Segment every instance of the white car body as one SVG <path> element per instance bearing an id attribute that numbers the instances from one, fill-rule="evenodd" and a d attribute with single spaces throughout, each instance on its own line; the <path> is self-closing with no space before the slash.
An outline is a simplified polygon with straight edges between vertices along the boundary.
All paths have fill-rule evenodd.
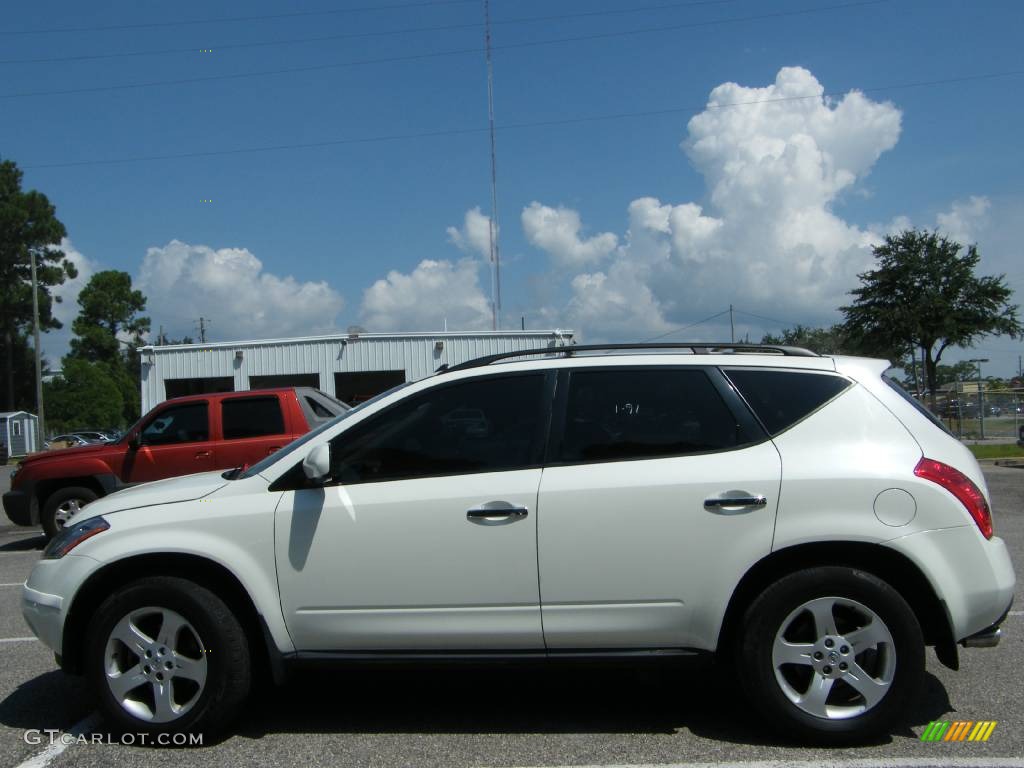
<path id="1" fill-rule="evenodd" d="M 954 465 L 989 496 L 980 468 L 968 450 L 921 415 L 881 380 L 884 361 L 845 357 L 784 357 L 774 354 L 623 354 L 534 359 L 447 372 L 386 395 L 316 433 L 291 454 L 251 476 L 230 481 L 212 472 L 145 484 L 94 501 L 67 526 L 102 515 L 110 529 L 83 541 L 64 558 L 40 560 L 24 586 L 24 613 L 34 632 L 65 661 L 79 653 L 80 635 L 67 633 L 65 623 L 83 585 L 94 575 L 130 557 L 184 555 L 212 562 L 234 576 L 260 616 L 272 654 L 282 659 L 400 652 L 589 653 L 675 649 L 715 651 L 740 583 L 762 562 L 802 547 L 882 547 L 913 563 L 946 613 L 932 618 L 949 632 L 943 642 L 960 642 L 997 623 L 1009 608 L 1016 581 L 1005 544 L 997 537 L 986 539 L 964 507 L 949 491 L 913 473 L 922 456 Z M 761 367 L 842 375 L 853 383 L 842 393 L 780 434 L 733 451 L 660 458 L 532 467 L 517 470 L 277 491 L 269 488 L 315 448 L 412 395 L 451 382 L 499 372 L 576 370 L 612 366 Z M 468 523 L 465 510 L 496 500 L 526 509 L 529 515 L 512 522 Z M 705 509 L 704 500 L 740 490 L 766 499 L 762 508 L 721 514 Z"/>

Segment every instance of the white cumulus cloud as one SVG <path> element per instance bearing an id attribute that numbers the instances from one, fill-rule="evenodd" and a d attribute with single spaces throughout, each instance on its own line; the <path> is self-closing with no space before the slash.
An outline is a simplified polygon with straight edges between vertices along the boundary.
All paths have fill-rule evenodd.
<path id="1" fill-rule="evenodd" d="M 154 332 L 163 324 L 169 335 L 196 335 L 192 324 L 201 316 L 211 321 L 208 338 L 223 340 L 311 335 L 337 330 L 336 319 L 344 304 L 343 298 L 325 282 L 301 282 L 290 276 L 279 276 L 264 270 L 262 261 L 245 248 L 214 248 L 173 240 L 165 246 L 149 248 L 143 260 L 136 284 L 148 298 L 146 313 L 152 318 Z"/>
<path id="2" fill-rule="evenodd" d="M 833 210 L 840 197 L 868 174 L 879 157 L 898 142 L 902 113 L 890 103 L 875 102 L 855 90 L 836 100 L 825 96 L 822 84 L 807 69 L 786 66 L 765 88 L 726 83 L 712 90 L 705 109 L 690 120 L 682 147 L 707 186 L 707 204 L 666 202 L 653 197 L 636 198 L 629 206 L 629 228 L 604 269 L 571 278 L 572 295 L 564 311 L 569 322 L 588 322 L 588 336 L 636 338 L 650 330 L 687 322 L 733 304 L 760 315 L 828 322 L 871 259 L 870 245 L 881 240 L 881 232 L 844 222 Z M 603 315 L 595 306 L 598 297 L 606 297 L 612 310 Z M 573 210 L 567 229 L 578 233 L 579 216 Z"/>
<path id="3" fill-rule="evenodd" d="M 937 223 L 939 231 L 943 234 L 965 246 L 976 242 L 980 231 L 988 224 L 989 212 L 991 205 L 990 200 L 983 196 L 972 196 L 966 200 L 953 202 L 949 211 L 937 215 Z"/>
<path id="4" fill-rule="evenodd" d="M 479 262 L 468 258 L 454 263 L 447 260 L 422 260 L 409 274 L 391 270 L 384 279 L 378 280 L 364 292 L 361 313 L 362 322 L 372 332 L 440 330 L 447 324 L 448 330 L 489 330 L 491 322 L 490 305 L 480 286 L 478 276 Z"/>
<path id="5" fill-rule="evenodd" d="M 602 233 L 586 239 L 581 238 L 582 223 L 577 211 L 560 206 L 555 209 L 535 201 L 522 210 L 521 219 L 524 233 L 531 244 L 549 253 L 558 265 L 575 267 L 600 262 L 614 250 L 619 241 L 614 233 Z"/>
<path id="6" fill-rule="evenodd" d="M 478 206 L 466 211 L 463 226 L 459 228 L 450 225 L 446 230 L 450 241 L 460 249 L 467 253 L 481 256 L 488 260 L 490 253 L 490 217 L 482 213 Z"/>

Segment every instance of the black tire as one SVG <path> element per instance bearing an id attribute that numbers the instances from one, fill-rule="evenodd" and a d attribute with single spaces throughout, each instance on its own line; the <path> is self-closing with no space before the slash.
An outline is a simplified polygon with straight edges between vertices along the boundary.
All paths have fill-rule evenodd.
<path id="1" fill-rule="evenodd" d="M 98 498 L 98 494 L 90 488 L 78 486 L 68 486 L 57 490 L 48 497 L 43 506 L 40 522 L 47 540 L 53 538 L 59 531 L 62 525 L 57 522 L 58 511 L 61 506 L 69 502 L 77 501 L 81 507 Z"/>
<path id="2" fill-rule="evenodd" d="M 250 691 L 252 671 L 249 643 L 242 626 L 229 606 L 213 592 L 194 582 L 176 577 L 158 576 L 141 579 L 118 590 L 104 601 L 91 621 L 86 641 L 85 674 L 108 725 L 118 732 L 147 733 L 202 733 L 212 735 L 223 729 L 237 714 Z M 175 612 L 193 628 L 184 630 L 178 636 L 200 649 L 185 655 L 205 660 L 205 681 L 202 686 L 167 684 L 174 695 L 184 692 L 186 699 L 192 694 L 190 707 L 170 722 L 155 722 L 127 709 L 114 694 L 108 681 L 108 665 L 114 665 L 113 655 L 121 654 L 129 658 L 120 668 L 148 664 L 141 653 L 129 654 L 118 645 L 114 652 L 108 644 L 111 634 L 121 621 L 130 615 L 146 617 L 148 609 Z M 157 686 L 151 679 L 141 684 L 132 695 L 140 700 L 155 699 Z M 155 629 L 148 635 L 158 639 L 160 633 Z M 173 654 L 166 657 L 181 660 L 181 656 Z M 153 714 L 156 706 L 146 704 Z"/>
<path id="3" fill-rule="evenodd" d="M 921 692 L 926 658 L 923 637 L 917 618 L 903 597 L 885 582 L 871 574 L 850 567 L 818 567 L 792 573 L 769 586 L 746 610 L 737 646 L 737 668 L 742 686 L 764 723 L 795 739 L 833 745 L 862 743 L 898 727 Z M 840 616 L 835 637 L 852 636 L 859 612 L 855 603 L 873 612 L 889 635 L 894 658 L 890 656 L 888 641 L 865 653 L 854 648 L 838 659 L 852 672 L 838 672 L 838 664 L 828 667 L 830 648 L 836 652 L 848 646 L 834 640 L 832 646 L 824 647 L 832 633 L 821 635 L 809 610 L 793 615 L 810 601 L 834 597 L 844 602 L 828 612 Z M 772 650 L 777 636 L 784 624 L 792 631 L 808 633 L 798 639 L 786 633 L 787 642 L 819 642 L 826 658 L 810 661 L 806 667 L 798 664 L 780 666 L 780 674 L 789 688 L 789 696 L 777 676 Z M 868 707 L 867 700 L 851 685 L 854 661 L 864 665 L 864 669 L 887 670 L 869 676 L 880 678 L 891 677 L 880 699 Z M 825 689 L 827 707 L 850 706 L 854 715 L 841 719 L 827 713 L 817 717 L 789 698 L 794 693 L 806 695 L 816 683 Z M 868 708 L 856 714 L 857 706 Z M 808 702 L 807 709 L 818 709 Z M 830 684 L 826 678 L 836 675 Z"/>

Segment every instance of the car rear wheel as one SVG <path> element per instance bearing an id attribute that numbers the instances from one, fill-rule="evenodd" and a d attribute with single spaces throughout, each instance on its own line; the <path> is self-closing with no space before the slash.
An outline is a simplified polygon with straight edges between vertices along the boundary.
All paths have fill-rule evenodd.
<path id="1" fill-rule="evenodd" d="M 215 732 L 231 721 L 249 692 L 251 675 L 249 646 L 243 630 L 232 610 L 213 592 L 193 582 L 175 577 L 153 577 L 134 582 L 110 596 L 101 606 L 91 624 L 87 644 L 86 674 L 96 695 L 101 712 L 115 729 L 122 731 L 158 733 Z"/>
<path id="2" fill-rule="evenodd" d="M 97 494 L 89 488 L 69 486 L 58 490 L 49 496 L 44 504 L 40 521 L 45 535 L 48 539 L 54 537 L 66 523 L 72 517 L 80 511 L 82 507 L 98 498 Z"/>
<path id="3" fill-rule="evenodd" d="M 902 596 L 880 578 L 854 568 L 822 567 L 795 572 L 770 585 L 748 608 L 738 650 L 741 681 L 753 703 L 774 726 L 797 738 L 835 744 L 863 741 L 896 727 L 921 689 L 924 671 L 924 643 L 918 620 Z"/>

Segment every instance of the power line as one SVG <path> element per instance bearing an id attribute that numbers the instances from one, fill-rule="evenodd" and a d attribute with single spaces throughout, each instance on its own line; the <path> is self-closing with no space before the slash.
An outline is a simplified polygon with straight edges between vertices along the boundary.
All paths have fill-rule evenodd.
<path id="1" fill-rule="evenodd" d="M 794 328 L 802 323 L 794 323 L 776 318 L 772 318 L 741 310 L 735 309 L 734 311 L 739 314 L 774 323 L 776 323 L 780 326 L 786 328 Z"/>
<path id="2" fill-rule="evenodd" d="M 279 40 L 224 44 L 211 43 L 201 46 L 215 51 L 238 50 L 265 47 L 379 37 L 399 36 L 409 34 L 481 28 L 484 24 L 477 22 L 385 30 L 354 32 L 332 35 Z M 741 0 L 692 0 L 685 2 L 620 9 L 505 19 L 491 21 L 491 25 L 510 25 L 640 13 L 664 10 L 676 10 L 680 8 L 735 3 Z M 137 51 L 114 51 L 101 53 L 54 57 L 0 60 L 1 65 L 71 62 L 129 57 L 166 55 L 198 52 L 197 46 Z"/>
<path id="3" fill-rule="evenodd" d="M 475 47 L 419 54 L 414 54 L 299 67 L 138 83 L 45 91 L 35 91 L 6 94 L 0 94 L 0 99 L 5 99 L 103 92 L 241 79 L 282 74 L 296 74 L 373 64 L 401 62 L 470 54 L 484 54 L 484 49 Z M 842 4 L 699 22 L 692 22 L 631 30 L 593 34 L 537 41 L 531 41 L 493 46 L 492 50 L 511 50 L 666 32 L 695 28 L 789 17 L 882 4 L 893 0 L 858 0 Z"/>
<path id="4" fill-rule="evenodd" d="M 683 326 L 644 340 L 639 343 L 646 343 L 658 340 L 667 336 L 687 330 L 698 326 L 729 313 L 729 308 L 723 311 L 711 316 L 698 321 L 689 325 Z"/>
<path id="5" fill-rule="evenodd" d="M 472 3 L 477 0 L 425 0 L 418 2 L 408 2 L 396 4 L 363 6 L 317 11 L 302 11 L 263 15 L 227 17 L 115 25 L 88 27 L 35 29 L 27 30 L 1 30 L 0 35 L 5 36 L 40 34 L 95 32 L 197 25 L 216 23 L 231 23 L 235 22 L 332 15 L 396 9 L 466 4 Z"/>
<path id="6" fill-rule="evenodd" d="M 49 169 L 222 156 L 397 141 L 446 137 L 486 133 L 489 127 L 481 126 L 384 135 L 330 139 L 321 141 L 270 145 L 252 147 L 115 158 L 21 165 L 26 170 Z M 680 107 L 512 123 L 496 126 L 497 131 L 504 131 L 563 126 L 588 123 L 673 115 L 698 110 L 717 110 L 772 103 L 779 103 L 813 99 L 838 98 L 849 92 L 835 91 L 827 93 L 780 97 L 716 104 L 693 105 Z M 872 93 L 943 85 L 1024 75 L 1024 69 L 870 87 L 850 90 L 865 93 Z"/>

